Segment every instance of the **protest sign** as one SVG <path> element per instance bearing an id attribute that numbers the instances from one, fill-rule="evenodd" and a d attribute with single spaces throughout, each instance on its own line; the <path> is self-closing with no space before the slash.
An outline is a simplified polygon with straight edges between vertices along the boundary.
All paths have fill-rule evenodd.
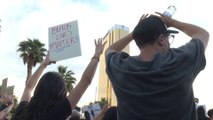
<path id="1" fill-rule="evenodd" d="M 13 95 L 14 88 L 14 84 L 13 86 L 8 86 L 6 89 L 7 96 L 8 95 Z"/>
<path id="2" fill-rule="evenodd" d="M 100 107 L 99 103 L 94 103 L 96 104 L 92 104 L 87 106 L 83 106 L 82 110 L 83 112 L 87 111 L 89 114 L 91 119 L 92 119 L 98 115 L 99 115 L 101 111 L 101 107 Z"/>
<path id="3" fill-rule="evenodd" d="M 51 27 L 48 29 L 49 39 L 49 51 L 50 59 L 53 60 L 57 61 L 66 59 L 76 57 L 81 55 L 81 51 L 79 35 L 78 25 L 78 21 L 73 21 L 71 22 L 70 22 L 55 26 Z"/>
<path id="4" fill-rule="evenodd" d="M 100 103 L 97 103 L 92 105 L 92 109 L 94 113 L 94 116 L 98 116 L 96 115 L 100 114 L 101 110 L 101 108 L 99 104 Z"/>
<path id="5" fill-rule="evenodd" d="M 6 93 L 7 84 L 8 78 L 6 78 L 2 80 L 1 92 L 1 96 L 2 95 Z"/>

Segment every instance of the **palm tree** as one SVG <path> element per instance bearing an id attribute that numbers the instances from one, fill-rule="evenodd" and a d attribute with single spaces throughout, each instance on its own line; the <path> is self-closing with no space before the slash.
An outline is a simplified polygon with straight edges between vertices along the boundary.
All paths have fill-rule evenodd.
<path id="1" fill-rule="evenodd" d="M 68 90 L 69 91 L 73 89 L 73 84 L 75 84 L 76 80 L 76 78 L 72 76 L 75 74 L 71 71 L 72 70 L 67 71 L 67 65 L 66 67 L 61 65 L 59 65 L 58 68 L 58 72 L 63 78 L 65 80 L 66 86 Z"/>
<path id="2" fill-rule="evenodd" d="M 27 81 L 31 76 L 32 74 L 32 68 L 36 66 L 37 63 L 41 63 L 43 61 L 43 57 L 46 56 L 45 52 L 48 51 L 44 48 L 45 44 L 41 43 L 38 39 L 34 39 L 32 40 L 28 38 L 26 41 L 24 41 L 20 42 L 18 46 L 20 47 L 17 50 L 17 52 L 20 52 L 20 58 L 24 59 L 23 60 L 24 65 L 27 64 L 27 74 L 26 83 Z"/>

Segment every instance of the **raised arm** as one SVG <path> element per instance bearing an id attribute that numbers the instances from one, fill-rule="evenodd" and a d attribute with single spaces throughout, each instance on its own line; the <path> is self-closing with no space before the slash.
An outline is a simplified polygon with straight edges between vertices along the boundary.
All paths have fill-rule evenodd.
<path id="1" fill-rule="evenodd" d="M 42 73 L 45 68 L 52 63 L 56 63 L 56 62 L 49 59 L 49 55 L 48 53 L 45 59 L 40 65 L 34 73 L 29 79 L 26 84 L 24 91 L 21 98 L 20 102 L 23 101 L 27 101 L 29 102 L 31 98 L 31 93 L 38 81 L 40 76 L 41 76 Z"/>
<path id="2" fill-rule="evenodd" d="M 7 96 L 6 100 L 7 98 L 7 104 L 9 104 L 7 107 L 0 111 L 0 120 L 2 120 L 6 119 L 8 114 L 11 110 L 14 105 L 13 95 L 8 95 L 10 96 Z"/>
<path id="3" fill-rule="evenodd" d="M 72 108 L 75 108 L 76 105 L 82 96 L 83 94 L 90 84 L 93 78 L 96 71 L 97 66 L 99 61 L 99 58 L 103 51 L 104 47 L 106 43 L 105 41 L 104 44 L 102 38 L 97 39 L 99 40 L 95 40 L 95 44 L 96 48 L 95 47 L 95 52 L 89 63 L 84 71 L 82 76 L 81 79 L 77 85 L 74 89 L 70 91 L 70 93 L 67 97 L 70 103 Z"/>
<path id="4" fill-rule="evenodd" d="M 107 56 L 109 53 L 116 52 L 123 50 L 133 39 L 132 37 L 132 33 L 129 33 L 129 34 L 117 41 L 108 47 L 105 52 L 105 56 Z"/>
<path id="5" fill-rule="evenodd" d="M 92 120 L 103 120 L 103 119 L 105 115 L 109 105 L 107 104 L 105 104 L 102 109 L 101 112 Z"/>
<path id="6" fill-rule="evenodd" d="M 117 52 L 122 50 L 133 40 L 132 36 L 132 32 L 130 33 L 126 36 L 117 41 L 108 47 L 106 51 L 105 50 L 105 55 L 106 57 L 109 53 L 113 52 Z M 139 22 L 148 16 L 148 14 L 143 14 L 140 19 Z"/>
<path id="7" fill-rule="evenodd" d="M 204 48 L 206 49 L 209 39 L 209 33 L 204 29 L 198 26 L 191 24 L 187 23 L 172 19 L 172 18 L 165 16 L 160 13 L 157 12 L 157 14 L 159 14 L 161 18 L 165 23 L 168 26 L 170 26 L 178 29 L 187 35 L 192 38 L 196 38 L 200 39 L 203 44 L 204 44 Z"/>
<path id="8" fill-rule="evenodd" d="M 8 114 L 11 110 L 14 104 L 13 102 L 12 104 L 11 104 L 7 107 L 1 111 L 0 112 L 0 120 L 2 120 L 6 119 Z"/>

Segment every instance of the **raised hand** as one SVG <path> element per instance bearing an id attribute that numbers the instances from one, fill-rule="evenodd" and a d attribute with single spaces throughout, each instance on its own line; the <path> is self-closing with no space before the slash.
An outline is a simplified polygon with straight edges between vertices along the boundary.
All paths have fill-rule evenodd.
<path id="1" fill-rule="evenodd" d="M 53 63 L 54 63 L 55 65 L 56 61 L 50 60 L 49 56 L 49 52 L 48 52 L 44 61 L 43 62 L 44 65 L 49 65 Z"/>
<path id="2" fill-rule="evenodd" d="M 174 22 L 174 18 L 173 20 L 172 18 L 162 14 L 163 13 L 155 12 L 158 16 L 159 18 L 160 16 L 160 18 L 166 25 L 168 27 L 172 26 Z"/>
<path id="3" fill-rule="evenodd" d="M 97 41 L 96 39 L 94 40 L 95 44 L 95 48 L 96 46 L 95 51 L 95 55 L 94 56 L 98 57 L 103 53 L 104 47 L 107 41 L 103 42 L 103 38 L 99 38 Z"/>
<path id="4" fill-rule="evenodd" d="M 140 17 L 139 22 L 148 17 L 149 17 L 149 14 L 144 14 Z"/>

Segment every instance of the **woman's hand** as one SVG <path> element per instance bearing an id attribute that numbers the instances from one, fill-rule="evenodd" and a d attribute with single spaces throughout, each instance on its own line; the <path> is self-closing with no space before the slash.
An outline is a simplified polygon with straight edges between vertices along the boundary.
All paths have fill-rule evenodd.
<path id="1" fill-rule="evenodd" d="M 94 57 L 98 57 L 99 59 L 99 56 L 103 53 L 104 47 L 107 41 L 103 42 L 103 38 L 99 38 L 97 41 L 96 39 L 94 40 L 95 44 L 95 53 Z"/>
<path id="2" fill-rule="evenodd" d="M 48 52 L 44 61 L 43 60 L 43 64 L 46 66 L 49 65 L 53 63 L 54 63 L 55 65 L 56 61 L 50 60 L 49 56 L 49 52 Z"/>

